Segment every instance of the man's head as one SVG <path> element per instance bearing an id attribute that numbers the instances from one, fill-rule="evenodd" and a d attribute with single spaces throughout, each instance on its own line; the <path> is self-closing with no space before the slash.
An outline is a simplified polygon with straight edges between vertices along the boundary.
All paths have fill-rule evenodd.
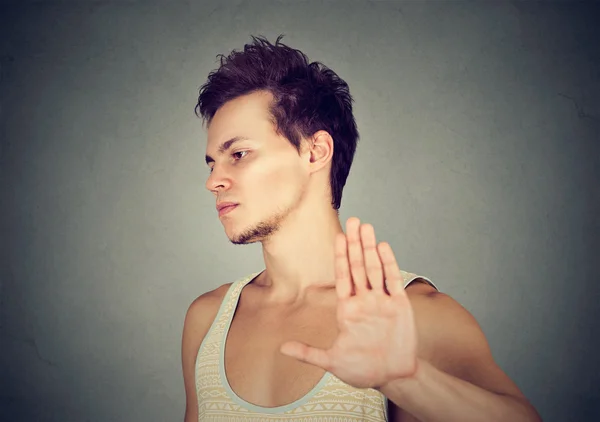
<path id="1" fill-rule="evenodd" d="M 212 171 L 206 186 L 222 201 L 241 202 L 249 197 L 255 205 L 258 201 L 273 212 L 271 223 L 251 237 L 263 237 L 276 229 L 279 221 L 307 198 L 319 198 L 338 214 L 343 190 L 352 163 L 358 138 L 348 85 L 329 69 L 317 62 L 310 63 L 304 54 L 281 43 L 281 35 L 274 45 L 263 38 L 256 38 L 240 52 L 233 51 L 228 57 L 221 55 L 220 67 L 209 74 L 207 82 L 201 87 L 196 112 L 208 125 L 207 162 Z M 220 145 L 233 138 L 249 138 L 235 143 L 222 156 L 218 151 Z"/>

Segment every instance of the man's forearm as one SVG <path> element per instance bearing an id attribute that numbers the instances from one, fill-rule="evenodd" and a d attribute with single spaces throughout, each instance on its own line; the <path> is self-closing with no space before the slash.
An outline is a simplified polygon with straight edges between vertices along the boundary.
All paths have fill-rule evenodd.
<path id="1" fill-rule="evenodd" d="M 409 413 L 422 422 L 435 422 L 439 421 L 450 422 L 484 421 L 489 422 L 541 422 L 540 416 L 532 406 L 525 402 L 513 397 L 490 392 L 475 385 L 439 370 L 426 361 L 419 359 L 419 365 L 416 373 L 413 377 L 392 382 L 377 389 L 400 408 Z"/>

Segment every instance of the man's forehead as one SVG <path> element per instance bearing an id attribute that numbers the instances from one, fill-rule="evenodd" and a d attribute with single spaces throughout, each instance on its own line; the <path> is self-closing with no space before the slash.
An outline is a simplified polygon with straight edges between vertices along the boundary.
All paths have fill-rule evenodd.
<path id="1" fill-rule="evenodd" d="M 216 149 L 225 143 L 233 139 L 237 141 L 250 140 L 257 140 L 264 139 L 274 128 L 270 122 L 264 119 L 255 118 L 247 121 L 239 120 L 232 120 L 228 123 L 227 121 L 222 122 L 223 124 L 218 127 L 214 126 L 208 129 L 207 138 L 207 149 Z"/>
<path id="2" fill-rule="evenodd" d="M 235 99 L 223 105 L 215 114 L 207 127 L 209 138 L 216 138 L 236 136 L 240 133 L 225 133 L 228 132 L 237 132 L 252 127 L 268 127 L 273 121 L 269 108 L 269 103 L 267 102 L 243 99 L 239 100 Z"/>

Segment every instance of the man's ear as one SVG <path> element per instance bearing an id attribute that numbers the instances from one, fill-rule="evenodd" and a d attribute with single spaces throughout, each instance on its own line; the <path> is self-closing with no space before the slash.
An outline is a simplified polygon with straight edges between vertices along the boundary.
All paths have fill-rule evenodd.
<path id="1" fill-rule="evenodd" d="M 324 166 L 333 159 L 334 144 L 333 139 L 327 131 L 323 130 L 318 130 L 311 138 L 312 145 L 311 148 L 311 153 L 314 157 L 313 163 L 317 163 L 319 169 Z"/>

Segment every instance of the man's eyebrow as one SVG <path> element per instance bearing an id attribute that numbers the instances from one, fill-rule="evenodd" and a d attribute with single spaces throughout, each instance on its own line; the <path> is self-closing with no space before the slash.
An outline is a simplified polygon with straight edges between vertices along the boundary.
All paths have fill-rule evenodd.
<path id="1" fill-rule="evenodd" d="M 239 141 L 248 140 L 249 140 L 249 138 L 241 136 L 236 136 L 224 142 L 219 146 L 218 150 L 218 154 L 221 155 L 225 152 L 234 144 Z M 211 156 L 207 155 L 206 154 L 205 159 L 207 165 L 210 163 L 215 161 Z"/>

